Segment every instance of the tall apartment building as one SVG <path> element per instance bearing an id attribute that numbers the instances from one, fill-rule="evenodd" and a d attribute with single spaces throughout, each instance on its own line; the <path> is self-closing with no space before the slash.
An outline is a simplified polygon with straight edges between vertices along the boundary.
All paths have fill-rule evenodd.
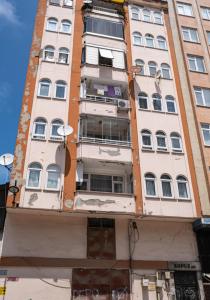
<path id="1" fill-rule="evenodd" d="M 204 108 L 197 107 L 191 91 L 191 82 L 199 101 L 208 98 L 208 74 L 202 74 L 203 78 L 188 71 L 183 52 L 188 54 L 190 67 L 199 68 L 203 67 L 200 51 L 206 51 L 203 44 L 188 49 L 180 34 L 182 23 L 186 27 L 183 32 L 185 37 L 195 37 L 188 27 L 188 23 L 175 12 L 182 4 L 158 0 L 132 0 L 126 3 L 97 0 L 88 1 L 78 0 L 39 0 L 16 146 L 12 184 L 16 181 L 19 191 L 15 196 L 9 195 L 6 221 L 2 246 L 0 275 L 2 295 L 6 300 L 17 299 L 57 299 L 126 299 L 205 299 L 196 236 L 191 225 L 197 220 L 202 225 L 201 217 L 210 215 L 207 177 L 208 151 L 201 140 L 203 128 L 204 138 L 208 140 L 207 126 L 199 128 L 198 123 L 207 125 L 209 118 Z M 69 124 L 74 132 L 65 139 L 60 135 L 58 129 Z M 196 18 L 191 22 L 198 22 L 199 31 L 201 22 Z"/>

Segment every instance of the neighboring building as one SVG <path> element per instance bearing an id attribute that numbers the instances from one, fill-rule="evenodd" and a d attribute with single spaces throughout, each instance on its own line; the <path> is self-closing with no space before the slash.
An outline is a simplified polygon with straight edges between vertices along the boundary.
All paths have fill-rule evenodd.
<path id="1" fill-rule="evenodd" d="M 191 142 L 195 165 L 197 179 L 201 203 L 202 219 L 195 222 L 194 227 L 196 234 L 198 243 L 199 255 L 202 267 L 202 275 L 205 289 L 206 299 L 210 299 L 210 263 L 209 265 L 210 251 L 209 245 L 210 237 L 210 200 L 209 202 L 210 182 L 210 117 L 209 113 L 210 103 L 210 2 L 207 0 L 189 0 L 179 1 L 175 0 L 169 2 L 172 22 L 176 24 L 173 28 L 178 24 L 178 31 L 174 30 L 174 39 L 181 41 L 181 47 L 176 49 L 179 63 L 179 67 L 181 76 L 182 88 L 184 96 L 188 122 L 190 126 Z M 197 134 L 199 142 L 194 138 Z M 193 122 L 196 123 L 194 128 Z"/>
<path id="2" fill-rule="evenodd" d="M 12 194 L 8 198 L 8 211 L 5 227 L 1 261 L 2 286 L 5 294 L 3 299 L 67 299 L 96 298 L 117 299 L 176 299 L 197 299 L 204 299 L 204 295 L 198 251 L 192 223 L 203 215 L 208 216 L 210 212 L 205 168 L 201 161 L 203 154 L 197 127 L 187 74 L 180 72 L 184 66 L 181 40 L 175 38 L 179 31 L 172 2 L 162 1 L 133 0 L 126 4 L 95 0 L 91 1 L 39 0 L 34 33 L 16 145 L 13 178 L 20 189 L 14 206 Z M 58 133 L 58 128 L 70 124 L 74 132 L 64 140 Z"/>

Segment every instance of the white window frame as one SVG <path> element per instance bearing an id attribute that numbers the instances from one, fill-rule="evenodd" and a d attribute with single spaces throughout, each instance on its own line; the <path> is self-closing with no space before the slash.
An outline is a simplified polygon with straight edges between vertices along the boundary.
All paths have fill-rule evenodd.
<path id="1" fill-rule="evenodd" d="M 186 176 L 180 175 L 176 177 L 177 189 L 178 195 L 178 199 L 185 200 L 189 200 L 190 198 L 190 194 L 189 183 L 187 179 L 186 178 Z M 185 183 L 187 192 L 187 197 L 180 197 L 180 194 L 179 187 L 178 183 Z M 180 180 L 177 178 L 181 177 L 185 178 L 185 180 Z"/>
<path id="2" fill-rule="evenodd" d="M 205 89 L 210 91 L 210 89 L 206 88 L 196 87 L 194 87 L 194 90 L 196 102 L 197 105 L 206 107 L 210 107 L 210 102 L 209 105 L 207 105 L 206 100 L 204 93 L 204 91 Z M 203 104 L 198 103 L 197 98 L 197 94 L 195 93 L 200 93 L 200 94 L 202 97 Z"/>
<path id="3" fill-rule="evenodd" d="M 32 138 L 38 140 L 46 140 L 46 135 L 47 121 L 44 120 L 45 119 L 41 117 L 38 118 L 36 118 L 33 124 L 32 134 Z M 44 127 L 44 134 L 38 134 L 34 133 L 36 132 L 36 126 L 39 125 L 44 125 L 45 129 Z M 40 119 L 43 119 L 44 121 L 44 122 L 37 121 Z"/>
<path id="4" fill-rule="evenodd" d="M 179 134 L 175 132 L 173 132 L 172 134 L 171 132 L 170 138 L 171 142 L 171 146 L 172 152 L 177 153 L 182 153 L 183 151 L 182 139 L 180 135 L 181 134 Z M 173 146 L 173 142 L 171 141 L 176 139 L 177 140 L 178 138 L 179 142 L 180 147 L 178 148 L 174 148 Z M 176 135 L 178 136 L 172 136 L 173 134 Z"/>
<path id="5" fill-rule="evenodd" d="M 50 98 L 51 86 L 51 81 L 48 79 L 43 79 L 39 81 L 38 90 L 38 96 L 41 97 Z M 48 86 L 48 93 L 47 97 L 46 95 L 41 95 L 41 85 L 43 84 Z"/>
<path id="6" fill-rule="evenodd" d="M 152 99 L 153 109 L 154 111 L 163 112 L 163 104 L 161 95 L 157 93 L 156 93 L 152 95 Z M 159 110 L 160 109 L 155 109 L 154 102 L 155 101 L 159 101 L 161 104 L 161 109 Z M 161 97 L 156 97 L 157 95 Z"/>
<path id="7" fill-rule="evenodd" d="M 139 8 L 135 7 L 132 7 L 131 10 L 131 18 L 134 20 L 140 20 L 140 12 Z M 137 18 L 132 15 L 135 15 L 134 14 L 139 16 Z M 133 11 L 137 11 L 135 12 L 133 14 Z"/>
<path id="8" fill-rule="evenodd" d="M 148 95 L 145 93 L 144 92 L 145 96 L 138 95 L 139 109 L 144 110 L 148 110 L 149 108 L 149 103 L 148 102 L 149 98 L 148 100 Z M 145 99 L 147 104 L 147 108 L 141 108 L 140 106 L 140 102 L 139 98 Z"/>
<path id="9" fill-rule="evenodd" d="M 71 0 L 63 0 L 63 6 L 66 7 L 72 7 L 73 5 L 73 1 Z"/>
<path id="10" fill-rule="evenodd" d="M 135 65 L 140 67 L 141 69 L 141 71 L 137 74 L 144 76 L 145 74 L 145 62 L 141 59 L 136 59 L 135 61 Z"/>
<path id="11" fill-rule="evenodd" d="M 188 60 L 189 70 L 193 72 L 206 73 L 206 69 L 204 57 L 201 56 L 187 55 Z M 197 58 L 202 59 L 204 70 L 199 70 L 199 66 L 197 60 Z M 193 69 L 191 69 L 190 62 L 191 61 L 193 62 L 195 66 L 195 70 Z"/>
<path id="12" fill-rule="evenodd" d="M 72 24 L 70 20 L 62 20 L 61 23 L 60 32 L 66 34 L 71 34 L 72 28 Z M 68 32 L 63 30 L 63 25 L 67 25 L 67 23 L 69 27 L 69 31 Z"/>
<path id="13" fill-rule="evenodd" d="M 153 61 L 149 61 L 148 64 L 149 76 L 154 77 L 156 76 L 158 68 L 157 63 Z M 151 72 L 151 67 L 153 71 L 155 68 L 155 74 L 151 74 L 150 70 Z M 151 65 L 152 63 L 152 67 Z"/>
<path id="14" fill-rule="evenodd" d="M 157 40 L 158 49 L 165 50 L 167 50 L 167 44 L 166 40 L 163 36 L 159 36 L 158 35 Z M 164 47 L 160 47 L 160 43 L 164 44 Z"/>
<path id="15" fill-rule="evenodd" d="M 163 17 L 161 12 L 154 11 L 153 14 L 153 19 L 155 24 L 162 25 L 163 23 Z M 161 22 L 156 22 L 157 19 L 161 20 L 159 21 Z M 155 15 L 159 15 L 160 17 L 159 18 Z"/>
<path id="16" fill-rule="evenodd" d="M 137 31 L 133 32 L 132 36 L 133 38 L 133 45 L 138 46 L 143 46 L 143 38 L 140 32 L 135 32 Z M 135 39 L 137 38 L 140 42 L 141 43 L 136 43 Z"/>
<path id="17" fill-rule="evenodd" d="M 47 19 L 47 24 L 46 29 L 49 31 L 53 32 L 57 32 L 58 26 L 58 20 L 55 18 L 51 17 Z M 55 30 L 50 29 L 49 24 L 50 22 L 54 21 L 53 23 L 55 24 L 56 22 Z"/>
<path id="18" fill-rule="evenodd" d="M 37 162 L 32 162 L 34 163 L 30 163 L 27 170 L 26 183 L 26 188 L 35 190 L 39 190 L 41 187 L 41 183 L 42 171 L 43 169 L 41 164 Z M 38 171 L 39 171 L 39 183 L 37 187 L 30 186 L 29 183 L 29 179 L 31 170 Z M 40 166 L 40 168 L 30 167 L 30 166 L 34 164 L 39 164 Z"/>
<path id="19" fill-rule="evenodd" d="M 170 66 L 166 63 L 162 63 L 161 66 L 161 77 L 164 79 L 171 79 L 172 78 L 171 74 L 171 70 Z M 169 75 L 170 76 L 166 77 L 164 75 L 164 71 L 167 71 Z"/>
<path id="20" fill-rule="evenodd" d="M 46 170 L 46 179 L 45 190 L 52 191 L 58 191 L 60 190 L 61 180 L 61 171 L 59 166 L 55 164 L 52 164 L 48 166 Z M 50 173 L 56 173 L 58 175 L 57 180 L 57 184 L 56 188 L 52 188 L 48 187 L 49 172 Z M 53 169 L 53 167 L 56 167 L 57 169 L 58 170 Z M 51 167 L 52 169 L 50 169 Z"/>
<path id="21" fill-rule="evenodd" d="M 149 22 L 150 24 L 151 20 L 151 11 L 150 10 L 146 8 L 147 9 L 143 9 L 142 12 L 142 18 L 143 16 L 142 20 L 145 22 Z M 148 16 L 149 18 L 149 20 L 145 20 L 145 15 L 147 19 Z M 148 12 L 148 14 L 145 14 L 145 12 Z"/>
<path id="22" fill-rule="evenodd" d="M 145 40 L 145 46 L 151 48 L 155 48 L 155 41 L 154 36 L 150 34 L 146 34 L 144 38 Z M 152 45 L 150 45 L 150 42 L 152 42 Z M 149 45 L 148 43 L 149 40 Z"/>
<path id="23" fill-rule="evenodd" d="M 199 43 L 199 39 L 198 30 L 196 28 L 184 27 L 183 25 L 182 30 L 183 40 L 187 42 L 198 43 Z M 192 31 L 195 31 L 196 35 L 196 40 L 193 40 Z M 189 39 L 185 39 L 184 32 L 188 32 L 187 33 L 189 37 Z"/>
<path id="24" fill-rule="evenodd" d="M 210 7 L 201 7 L 202 17 L 204 20 L 210 20 Z M 205 12 L 205 13 L 207 17 L 208 18 L 204 17 L 204 10 Z"/>
<path id="25" fill-rule="evenodd" d="M 166 135 L 163 131 L 159 130 L 161 131 L 157 131 L 156 134 L 156 142 L 157 150 L 160 151 L 166 151 L 168 150 L 167 143 L 167 139 Z M 158 143 L 158 138 L 164 138 L 165 142 L 165 146 L 163 147 L 164 146 L 159 146 Z"/>
<path id="26" fill-rule="evenodd" d="M 55 48 L 52 46 L 46 46 L 43 51 L 43 60 L 46 61 L 54 62 L 55 60 Z M 48 58 L 47 59 L 47 55 L 48 53 L 53 54 L 52 57 L 52 59 Z"/>
<path id="27" fill-rule="evenodd" d="M 60 49 L 59 47 L 58 59 L 58 63 L 63 64 L 68 64 L 69 62 L 69 50 L 67 48 L 63 47 L 61 47 Z M 67 61 L 66 62 L 62 62 L 60 58 L 60 55 L 67 55 Z"/>
<path id="28" fill-rule="evenodd" d="M 210 31 L 207 30 L 206 32 L 207 36 L 208 45 L 210 46 Z"/>
<path id="29" fill-rule="evenodd" d="M 58 126 L 59 124 L 59 127 L 64 126 L 64 125 L 63 121 L 56 119 L 51 122 L 50 131 L 50 139 L 56 141 L 60 141 L 64 140 L 64 137 L 59 135 L 54 135 L 52 134 L 53 130 L 53 126 Z"/>
<path id="30" fill-rule="evenodd" d="M 158 197 L 157 184 L 156 176 L 152 173 L 151 172 L 147 172 L 144 176 L 144 177 L 145 193 L 146 197 L 152 198 L 156 198 Z M 151 195 L 147 193 L 147 186 L 146 181 L 148 181 L 146 180 L 151 181 L 154 183 L 155 191 L 155 195 Z M 145 176 L 150 175 L 155 176 L 153 177 L 147 177 Z"/>
<path id="31" fill-rule="evenodd" d="M 142 149 L 144 150 L 148 149 L 149 150 L 153 150 L 153 145 L 152 132 L 151 134 L 150 130 L 146 129 L 143 129 L 141 132 L 141 133 Z M 143 137 L 149 137 L 150 139 L 150 145 L 145 145 L 144 142 Z"/>
<path id="32" fill-rule="evenodd" d="M 191 4 L 181 2 L 177 2 L 177 10 L 179 15 L 182 15 L 192 17 L 193 15 L 193 8 Z M 186 9 L 187 7 L 190 8 L 191 13 L 189 15 L 188 13 L 188 9 Z M 182 12 L 180 12 L 180 7 L 182 10 Z"/>
<path id="33" fill-rule="evenodd" d="M 210 128 L 210 124 L 206 123 L 201 123 L 201 132 L 202 130 L 203 141 L 205 146 L 210 146 L 210 142 L 209 144 L 206 143 L 205 138 L 204 131 L 206 131 L 209 135 L 210 137 Z M 202 127 L 203 126 L 208 126 L 209 128 L 206 128 Z"/>
<path id="34" fill-rule="evenodd" d="M 173 114 L 177 113 L 177 111 L 176 102 L 174 97 L 170 95 L 167 95 L 165 98 L 166 104 L 167 113 Z M 170 102 L 174 104 L 174 112 L 170 112 L 168 109 L 168 105 L 167 107 L 168 102 Z M 171 97 L 171 99 L 167 99 L 167 96 L 170 97 Z M 173 101 L 172 99 L 173 97 Z"/>
<path id="35" fill-rule="evenodd" d="M 67 85 L 64 81 L 60 80 L 56 82 L 55 87 L 55 93 L 54 98 L 57 99 L 62 100 L 66 100 L 67 92 Z M 57 87 L 64 87 L 64 97 L 59 97 L 56 95 L 57 91 Z M 64 83 L 59 83 L 59 82 L 63 82 Z"/>
<path id="36" fill-rule="evenodd" d="M 160 180 L 161 184 L 162 196 L 163 198 L 168 199 L 166 198 L 170 199 L 174 198 L 173 183 L 172 179 L 170 178 L 172 177 L 167 174 L 162 174 L 164 175 L 161 175 Z M 172 196 L 167 196 L 163 194 L 163 183 L 170 183 L 171 195 Z M 169 177 L 168 179 L 162 178 L 161 177 L 163 176 L 167 176 Z"/>

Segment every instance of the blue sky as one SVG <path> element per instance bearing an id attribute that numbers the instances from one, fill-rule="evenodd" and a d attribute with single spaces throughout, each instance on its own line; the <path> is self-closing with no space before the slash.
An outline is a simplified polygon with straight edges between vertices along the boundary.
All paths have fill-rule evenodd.
<path id="1" fill-rule="evenodd" d="M 6 152 L 14 153 L 14 148 L 17 132 L 17 128 L 21 106 L 28 61 L 32 37 L 33 27 L 37 4 L 37 0 L 0 0 L 0 55 L 1 59 L 0 64 L 0 155 Z"/>

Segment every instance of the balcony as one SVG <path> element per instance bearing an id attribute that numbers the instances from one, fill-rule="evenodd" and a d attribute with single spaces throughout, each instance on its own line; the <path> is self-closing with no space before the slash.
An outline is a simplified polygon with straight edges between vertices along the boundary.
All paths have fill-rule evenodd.
<path id="1" fill-rule="evenodd" d="M 130 105 L 127 92 L 128 90 L 128 85 L 123 85 L 119 82 L 112 82 L 110 85 L 110 81 L 106 82 L 107 81 L 96 81 L 89 78 L 81 82 L 80 105 L 80 114 L 91 114 L 103 116 L 116 117 L 128 118 L 129 116 L 128 112 L 129 112 Z"/>
<path id="2" fill-rule="evenodd" d="M 80 121 L 80 129 L 79 142 L 77 150 L 77 157 L 80 159 L 88 158 L 97 160 L 122 162 L 131 163 L 132 159 L 132 155 L 130 137 L 130 127 L 129 120 L 124 119 L 96 117 L 90 116 L 83 116 Z"/>
<path id="3" fill-rule="evenodd" d="M 128 213 L 135 213 L 135 202 L 133 194 L 132 171 L 132 165 L 124 164 L 113 163 L 109 163 L 109 164 L 91 159 L 84 159 L 82 163 L 82 173 L 80 167 L 80 172 L 76 172 L 81 176 L 77 178 L 77 190 L 75 198 L 75 204 L 74 209 L 78 210 L 99 211 L 115 212 Z M 81 163 L 77 164 L 81 167 Z"/>

